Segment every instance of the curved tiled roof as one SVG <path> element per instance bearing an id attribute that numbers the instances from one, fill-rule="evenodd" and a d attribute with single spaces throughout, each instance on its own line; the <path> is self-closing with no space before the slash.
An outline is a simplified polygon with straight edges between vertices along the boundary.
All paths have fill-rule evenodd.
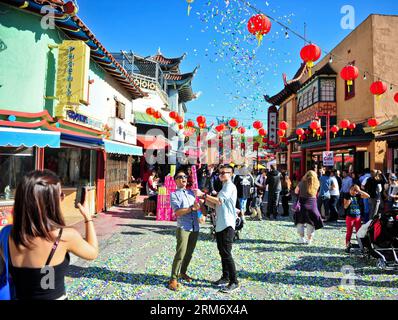
<path id="1" fill-rule="evenodd" d="M 106 49 L 84 23 L 76 14 L 76 10 L 70 10 L 72 9 L 76 9 L 71 1 L 66 2 L 62 0 L 1 0 L 4 2 L 24 10 L 26 10 L 38 14 L 43 15 L 46 13 L 41 13 L 41 8 L 47 4 L 51 5 L 56 9 L 55 16 L 55 25 L 59 28 L 72 40 L 82 40 L 90 47 L 92 59 L 102 67 L 107 72 L 113 77 L 131 94 L 133 98 L 141 98 L 147 95 L 134 83 L 134 82 L 131 76 L 125 70 Z"/>

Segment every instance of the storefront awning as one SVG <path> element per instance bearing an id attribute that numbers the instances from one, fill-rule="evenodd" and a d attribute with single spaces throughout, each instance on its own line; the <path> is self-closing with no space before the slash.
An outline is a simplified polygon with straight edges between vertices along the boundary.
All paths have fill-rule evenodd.
<path id="1" fill-rule="evenodd" d="M 0 146 L 7 147 L 38 147 L 43 148 L 47 147 L 54 148 L 60 148 L 60 132 L 49 132 L 45 131 L 24 129 L 6 128 L 0 128 Z"/>
<path id="2" fill-rule="evenodd" d="M 100 149 L 103 145 L 103 140 L 98 138 L 92 137 L 87 137 L 75 135 L 71 134 L 61 133 L 61 142 L 64 146 L 65 145 L 84 148 L 91 149 Z"/>
<path id="3" fill-rule="evenodd" d="M 113 141 L 103 139 L 103 143 L 104 141 L 105 150 L 107 153 L 120 154 L 125 155 L 142 156 L 143 154 L 142 147 L 130 145 Z"/>
<path id="4" fill-rule="evenodd" d="M 138 135 L 137 137 L 138 145 L 142 146 L 144 150 L 153 150 L 158 149 L 160 150 L 168 148 L 171 146 L 170 141 L 165 138 L 165 137 L 159 135 L 159 136 Z"/>

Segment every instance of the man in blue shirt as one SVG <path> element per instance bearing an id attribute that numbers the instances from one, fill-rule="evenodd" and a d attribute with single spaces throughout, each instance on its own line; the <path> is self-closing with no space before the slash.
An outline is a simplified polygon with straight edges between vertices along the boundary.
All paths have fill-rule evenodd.
<path id="1" fill-rule="evenodd" d="M 239 288 L 239 285 L 236 274 L 236 267 L 232 255 L 232 246 L 235 234 L 235 228 L 237 216 L 236 214 L 237 188 L 231 180 L 233 173 L 233 168 L 228 165 L 223 165 L 220 169 L 220 179 L 223 183 L 223 187 L 216 197 L 206 195 L 198 189 L 195 193 L 198 197 L 202 197 L 210 206 L 215 206 L 216 212 L 216 233 L 217 245 L 221 258 L 223 275 L 220 279 L 214 283 L 219 287 L 227 286 L 220 290 L 225 293 L 231 293 Z"/>
<path id="2" fill-rule="evenodd" d="M 320 188 L 317 201 L 318 208 L 320 213 L 322 214 L 322 205 L 324 208 L 324 213 L 321 218 L 325 219 L 329 216 L 329 204 L 331 195 L 330 194 L 331 181 L 330 176 L 330 171 L 328 170 L 327 169 L 326 173 L 324 168 L 323 167 L 320 171 L 321 175 L 320 180 Z"/>
<path id="3" fill-rule="evenodd" d="M 177 243 L 176 254 L 174 258 L 172 269 L 171 278 L 169 282 L 169 289 L 176 291 L 180 286 L 178 282 L 178 278 L 181 278 L 188 282 L 193 280 L 186 274 L 188 266 L 191 260 L 197 241 L 199 233 L 199 222 L 203 223 L 204 217 L 199 217 L 197 212 L 201 209 L 201 205 L 196 200 L 195 194 L 190 190 L 186 190 L 187 182 L 188 177 L 184 171 L 180 170 L 176 173 L 175 178 L 177 189 L 170 197 L 172 210 L 173 209 L 176 214 L 177 218 L 177 229 L 176 233 Z"/>

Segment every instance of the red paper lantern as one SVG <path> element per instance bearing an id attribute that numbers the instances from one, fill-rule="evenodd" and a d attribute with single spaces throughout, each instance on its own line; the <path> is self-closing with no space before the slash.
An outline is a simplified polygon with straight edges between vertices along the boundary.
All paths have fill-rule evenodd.
<path id="1" fill-rule="evenodd" d="M 309 70 L 309 77 L 313 76 L 312 75 L 312 67 L 314 66 L 314 62 L 318 60 L 321 56 L 321 50 L 317 45 L 313 44 L 309 44 L 302 48 L 300 55 L 303 61 L 306 62 L 307 66 Z"/>
<path id="2" fill-rule="evenodd" d="M 356 128 L 356 124 L 354 123 L 350 123 L 349 127 L 348 127 L 352 133 Z"/>
<path id="3" fill-rule="evenodd" d="M 258 132 L 259 135 L 262 136 L 266 136 L 267 135 L 267 131 L 263 128 L 260 128 Z"/>
<path id="4" fill-rule="evenodd" d="M 219 133 L 221 133 L 223 131 L 223 127 L 220 125 L 219 125 L 215 127 L 215 130 Z"/>
<path id="5" fill-rule="evenodd" d="M 280 129 L 285 131 L 287 130 L 289 126 L 287 122 L 283 121 L 281 123 L 280 121 L 279 128 Z"/>
<path id="6" fill-rule="evenodd" d="M 372 118 L 368 120 L 368 125 L 374 129 L 378 126 L 379 123 L 377 119 L 373 118 Z"/>
<path id="7" fill-rule="evenodd" d="M 334 139 L 335 138 L 340 129 L 337 125 L 333 125 L 335 126 L 332 126 L 331 131 L 334 135 Z"/>
<path id="8" fill-rule="evenodd" d="M 340 122 L 340 126 L 343 130 L 343 135 L 345 135 L 345 131 L 348 129 L 350 125 L 350 121 L 348 120 L 343 120 Z"/>
<path id="9" fill-rule="evenodd" d="M 301 140 L 303 141 L 307 139 L 307 135 L 305 133 L 303 136 L 302 134 Z"/>
<path id="10" fill-rule="evenodd" d="M 280 138 L 284 137 L 285 133 L 285 130 L 283 130 L 279 129 L 277 133 Z"/>
<path id="11" fill-rule="evenodd" d="M 157 120 L 162 118 L 162 116 L 160 112 L 159 111 L 155 111 L 155 114 L 154 112 L 153 117 Z"/>
<path id="12" fill-rule="evenodd" d="M 380 96 L 386 92 L 387 90 L 387 85 L 385 84 L 381 81 L 375 81 L 377 82 L 373 82 L 370 87 L 370 90 L 373 95 Z"/>
<path id="13" fill-rule="evenodd" d="M 200 129 L 202 129 L 206 128 L 207 124 L 206 126 L 206 123 L 200 123 L 199 126 Z"/>
<path id="14" fill-rule="evenodd" d="M 229 122 L 229 126 L 232 128 L 236 128 L 238 125 L 239 124 L 237 120 L 235 119 L 231 119 Z"/>
<path id="15" fill-rule="evenodd" d="M 197 122 L 199 125 L 206 122 L 206 118 L 204 116 L 200 116 L 198 117 L 197 118 Z"/>
<path id="16" fill-rule="evenodd" d="M 175 120 L 177 124 L 182 124 L 184 120 L 182 116 L 178 115 L 176 119 Z"/>
<path id="17" fill-rule="evenodd" d="M 194 121 L 190 120 L 188 122 L 187 120 L 186 126 L 189 128 L 193 128 L 195 125 Z"/>
<path id="18" fill-rule="evenodd" d="M 265 136 L 262 140 L 263 143 L 267 144 L 268 142 L 268 138 L 265 138 Z"/>
<path id="19" fill-rule="evenodd" d="M 245 143 L 241 143 L 241 146 L 240 144 L 241 149 L 245 149 L 246 147 Z"/>
<path id="20" fill-rule="evenodd" d="M 256 121 L 253 123 L 253 127 L 258 130 L 263 127 L 263 123 L 260 121 Z"/>
<path id="21" fill-rule="evenodd" d="M 343 79 L 347 82 L 348 90 L 349 93 L 350 91 L 350 86 L 353 85 L 353 81 L 358 78 L 359 74 L 359 71 L 357 67 L 351 65 L 347 65 L 349 66 L 346 66 L 342 69 L 340 74 L 342 78 Z"/>
<path id="22" fill-rule="evenodd" d="M 169 113 L 169 117 L 174 120 L 178 117 L 178 113 L 176 111 L 172 111 Z"/>
<path id="23" fill-rule="evenodd" d="M 398 94 L 397 92 L 394 96 L 395 103 L 396 101 L 398 104 Z"/>
<path id="24" fill-rule="evenodd" d="M 300 128 L 299 127 L 296 131 L 297 137 L 298 135 L 298 140 L 300 141 L 305 132 L 304 129 Z"/>
<path id="25" fill-rule="evenodd" d="M 256 141 L 253 145 L 253 150 L 256 151 L 259 149 L 260 144 L 257 142 Z"/>
<path id="26" fill-rule="evenodd" d="M 313 120 L 310 124 L 310 128 L 311 128 L 313 132 L 313 136 L 315 136 L 316 130 L 321 127 L 319 121 L 314 120 L 314 122 Z"/>
<path id="27" fill-rule="evenodd" d="M 246 129 L 244 127 L 240 127 L 238 130 L 239 133 L 243 135 L 244 133 L 245 135 Z"/>
<path id="28" fill-rule="evenodd" d="M 150 107 L 151 108 L 147 108 L 146 110 L 146 114 L 151 116 L 154 115 L 155 111 L 154 109 Z"/>
<path id="29" fill-rule="evenodd" d="M 182 124 L 178 124 L 180 125 L 178 126 L 180 130 L 184 129 L 184 126 Z"/>
<path id="30" fill-rule="evenodd" d="M 253 16 L 249 19 L 247 27 L 249 32 L 254 35 L 255 35 L 258 41 L 258 45 L 260 45 L 262 41 L 264 35 L 270 32 L 271 28 L 271 22 L 268 17 L 263 14 L 259 14 L 254 16 Z"/>

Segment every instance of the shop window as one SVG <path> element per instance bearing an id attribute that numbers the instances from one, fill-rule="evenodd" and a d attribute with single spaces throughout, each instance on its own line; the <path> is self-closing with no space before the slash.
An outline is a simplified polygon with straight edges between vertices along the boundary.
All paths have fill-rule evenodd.
<path id="1" fill-rule="evenodd" d="M 26 174 L 35 169 L 35 153 L 33 148 L 6 148 L 0 147 L 0 201 L 9 200 L 13 199 L 17 185 Z"/>
<path id="2" fill-rule="evenodd" d="M 96 176 L 96 168 L 97 152 L 93 150 L 74 148 L 62 148 L 60 149 L 46 149 L 45 154 L 44 167 L 56 173 L 60 178 L 64 187 L 95 186 Z"/>
<path id="3" fill-rule="evenodd" d="M 116 117 L 123 120 L 126 118 L 125 111 L 125 104 L 121 103 L 121 102 L 116 100 L 115 102 L 116 108 Z"/>
<path id="4" fill-rule="evenodd" d="M 347 83 L 346 81 L 345 83 L 345 100 L 348 100 L 354 97 L 355 95 L 355 80 L 354 80 L 352 85 L 348 86 Z"/>

